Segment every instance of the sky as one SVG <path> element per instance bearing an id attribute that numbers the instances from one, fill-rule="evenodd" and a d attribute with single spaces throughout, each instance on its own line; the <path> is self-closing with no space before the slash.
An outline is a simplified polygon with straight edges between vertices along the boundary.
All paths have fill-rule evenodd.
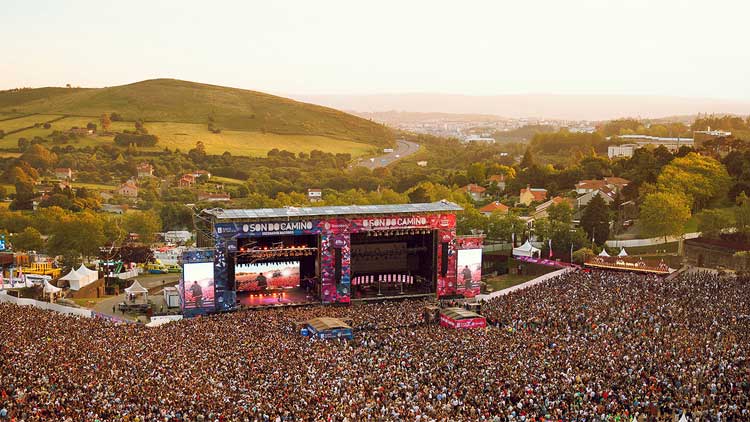
<path id="1" fill-rule="evenodd" d="M 600 94 L 655 95 L 750 100 L 750 55 L 746 25 L 750 2 L 742 0 L 686 1 L 671 0 L 429 1 L 209 1 L 128 1 L 124 2 L 78 1 L 0 0 L 0 36 L 4 41 L 0 49 L 0 89 L 66 85 L 93 87 L 120 85 L 146 79 L 165 77 L 285 94 L 309 94 L 440 93 L 478 95 L 530 94 Z"/>

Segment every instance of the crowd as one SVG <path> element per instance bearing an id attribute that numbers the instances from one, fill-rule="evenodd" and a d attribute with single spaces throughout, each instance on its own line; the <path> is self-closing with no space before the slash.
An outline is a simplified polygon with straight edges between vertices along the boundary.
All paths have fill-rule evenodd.
<path id="1" fill-rule="evenodd" d="M 494 322 L 488 329 L 456 330 L 420 323 L 425 302 L 393 302 L 342 307 L 317 307 L 239 312 L 185 320 L 155 328 L 133 324 L 117 325 L 101 320 L 69 317 L 28 307 L 0 304 L 0 417 L 20 421 L 425 421 L 676 421 L 682 416 L 698 421 L 750 421 L 750 293 L 747 280 L 692 274 L 667 281 L 659 278 L 608 272 L 585 273 L 578 271 L 485 303 L 482 311 Z M 356 332 L 354 341 L 316 340 L 300 336 L 294 324 L 316 316 L 333 316 L 350 319 Z"/>

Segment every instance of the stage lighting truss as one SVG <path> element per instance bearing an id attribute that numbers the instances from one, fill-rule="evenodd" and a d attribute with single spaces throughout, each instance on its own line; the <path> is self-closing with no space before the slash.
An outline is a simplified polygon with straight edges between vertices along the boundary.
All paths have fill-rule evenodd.
<path id="1" fill-rule="evenodd" d="M 285 246 L 282 244 L 275 244 L 270 247 L 266 246 L 262 247 L 258 246 L 250 247 L 246 248 L 242 247 L 238 250 L 237 255 L 239 257 L 246 257 L 250 258 L 254 261 L 279 258 L 288 258 L 309 256 L 313 255 L 317 252 L 317 248 L 302 245 L 298 246 L 294 245 L 290 246 Z"/>
<path id="2" fill-rule="evenodd" d="M 369 237 L 384 237 L 407 236 L 422 235 L 426 235 L 431 233 L 431 229 L 393 229 L 391 230 L 387 229 L 385 230 L 375 230 L 369 231 L 365 234 Z"/>

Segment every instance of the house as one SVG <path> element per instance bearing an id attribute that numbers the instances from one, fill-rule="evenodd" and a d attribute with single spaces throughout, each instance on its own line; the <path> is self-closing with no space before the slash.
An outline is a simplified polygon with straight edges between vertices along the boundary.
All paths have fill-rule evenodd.
<path id="1" fill-rule="evenodd" d="M 72 128 L 68 130 L 68 134 L 73 135 L 80 136 L 84 136 L 93 135 L 94 131 L 93 129 L 74 127 L 72 127 Z"/>
<path id="2" fill-rule="evenodd" d="M 198 201 L 217 202 L 222 202 L 231 200 L 229 193 L 215 193 L 199 192 L 198 195 Z"/>
<path id="3" fill-rule="evenodd" d="M 427 161 L 421 160 L 423 161 L 418 161 L 416 164 L 421 167 L 426 167 L 428 163 Z"/>
<path id="4" fill-rule="evenodd" d="M 639 148 L 638 144 L 628 143 L 629 144 L 614 145 L 608 146 L 608 156 L 610 159 L 617 158 L 629 158 L 633 156 L 635 150 Z"/>
<path id="5" fill-rule="evenodd" d="M 621 192 L 623 188 L 627 186 L 631 182 L 628 180 L 623 178 L 617 177 L 605 177 L 604 180 L 607 186 L 614 189 L 617 192 Z"/>
<path id="6" fill-rule="evenodd" d="M 112 192 L 102 191 L 98 193 L 101 199 L 106 201 L 107 200 L 114 198 L 114 196 Z"/>
<path id="7" fill-rule="evenodd" d="M 480 208 L 479 212 L 488 217 L 492 215 L 493 213 L 497 212 L 504 215 L 508 213 L 509 207 L 505 205 L 498 201 L 494 201 Z"/>
<path id="8" fill-rule="evenodd" d="M 311 202 L 317 202 L 322 200 L 322 190 L 320 189 L 308 189 L 307 193 L 308 199 Z"/>
<path id="9" fill-rule="evenodd" d="M 178 182 L 178 186 L 182 188 L 188 188 L 192 186 L 196 182 L 195 177 L 191 174 L 185 174 L 180 178 Z"/>
<path id="10" fill-rule="evenodd" d="M 536 206 L 535 210 L 532 215 L 536 219 L 545 218 L 549 216 L 548 211 L 549 207 L 553 205 L 558 205 L 562 203 L 567 203 L 573 211 L 573 201 L 569 198 L 564 198 L 559 196 L 555 196 L 555 197 L 543 203 Z"/>
<path id="11" fill-rule="evenodd" d="M 523 188 L 520 190 L 519 201 L 522 204 L 527 206 L 534 202 L 541 202 L 547 200 L 547 190 L 543 188 L 532 188 L 527 184 L 527 188 Z"/>
<path id="12" fill-rule="evenodd" d="M 493 184 L 498 187 L 501 191 L 505 191 L 506 185 L 505 175 L 501 174 L 497 174 L 499 175 L 491 175 L 488 179 L 489 184 Z"/>
<path id="13" fill-rule="evenodd" d="M 603 180 L 580 180 L 575 186 L 576 193 L 579 195 L 587 194 L 606 186 L 606 182 Z"/>
<path id="14" fill-rule="evenodd" d="M 587 193 L 580 196 L 576 199 L 576 207 L 580 209 L 581 208 L 586 206 L 596 195 L 600 195 L 608 205 L 613 202 L 613 201 L 616 196 L 615 190 L 607 186 L 601 188 Z"/>
<path id="15" fill-rule="evenodd" d="M 65 180 L 73 180 L 73 170 L 70 168 L 58 168 L 54 169 L 54 175 L 56 179 Z"/>
<path id="16" fill-rule="evenodd" d="M 469 184 L 461 188 L 461 189 L 468 193 L 472 200 L 476 201 L 480 201 L 484 196 L 486 188 L 475 184 Z"/>
<path id="17" fill-rule="evenodd" d="M 116 191 L 117 194 L 124 197 L 133 198 L 138 198 L 138 188 L 136 182 L 129 180 L 120 185 L 120 186 Z"/>
<path id="18" fill-rule="evenodd" d="M 62 181 L 58 183 L 57 187 L 62 191 L 64 191 L 67 189 L 72 189 L 72 187 L 69 181 L 67 180 L 62 180 Z"/>
<path id="19" fill-rule="evenodd" d="M 150 163 L 142 163 L 137 166 L 137 177 L 140 178 L 152 177 L 153 175 L 154 168 L 153 167 Z"/>

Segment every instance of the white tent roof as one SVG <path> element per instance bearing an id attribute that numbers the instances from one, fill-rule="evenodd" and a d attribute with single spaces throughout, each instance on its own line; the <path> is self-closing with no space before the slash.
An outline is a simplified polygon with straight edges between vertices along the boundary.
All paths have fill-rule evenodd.
<path id="1" fill-rule="evenodd" d="M 136 279 L 131 286 L 125 289 L 125 292 L 130 293 L 148 293 L 148 290 L 143 287 Z"/>
<path id="2" fill-rule="evenodd" d="M 45 294 L 50 293 L 57 293 L 61 291 L 63 289 L 54 286 L 47 281 L 45 281 L 44 284 L 44 288 L 43 290 Z"/>
<path id="3" fill-rule="evenodd" d="M 535 247 L 531 244 L 528 239 L 524 244 L 516 248 L 513 248 L 512 254 L 518 256 L 526 256 L 530 257 L 534 255 L 534 253 L 541 253 L 540 249 Z"/>
<path id="4" fill-rule="evenodd" d="M 609 257 L 611 256 L 607 253 L 606 249 L 602 249 L 602 250 L 598 255 L 598 256 L 603 257 Z"/>
<path id="5" fill-rule="evenodd" d="M 82 264 L 81 265 L 76 271 L 81 274 L 87 276 L 88 280 L 93 281 L 97 280 L 98 278 L 98 272 L 93 270 L 91 270 Z"/>
<path id="6" fill-rule="evenodd" d="M 69 273 L 64 276 L 60 278 L 60 280 L 73 281 L 78 281 L 87 279 L 86 275 L 79 273 L 76 269 L 72 269 Z"/>
<path id="7" fill-rule="evenodd" d="M 628 255 L 626 251 L 623 246 L 618 254 L 618 258 L 619 257 L 629 256 Z"/>

